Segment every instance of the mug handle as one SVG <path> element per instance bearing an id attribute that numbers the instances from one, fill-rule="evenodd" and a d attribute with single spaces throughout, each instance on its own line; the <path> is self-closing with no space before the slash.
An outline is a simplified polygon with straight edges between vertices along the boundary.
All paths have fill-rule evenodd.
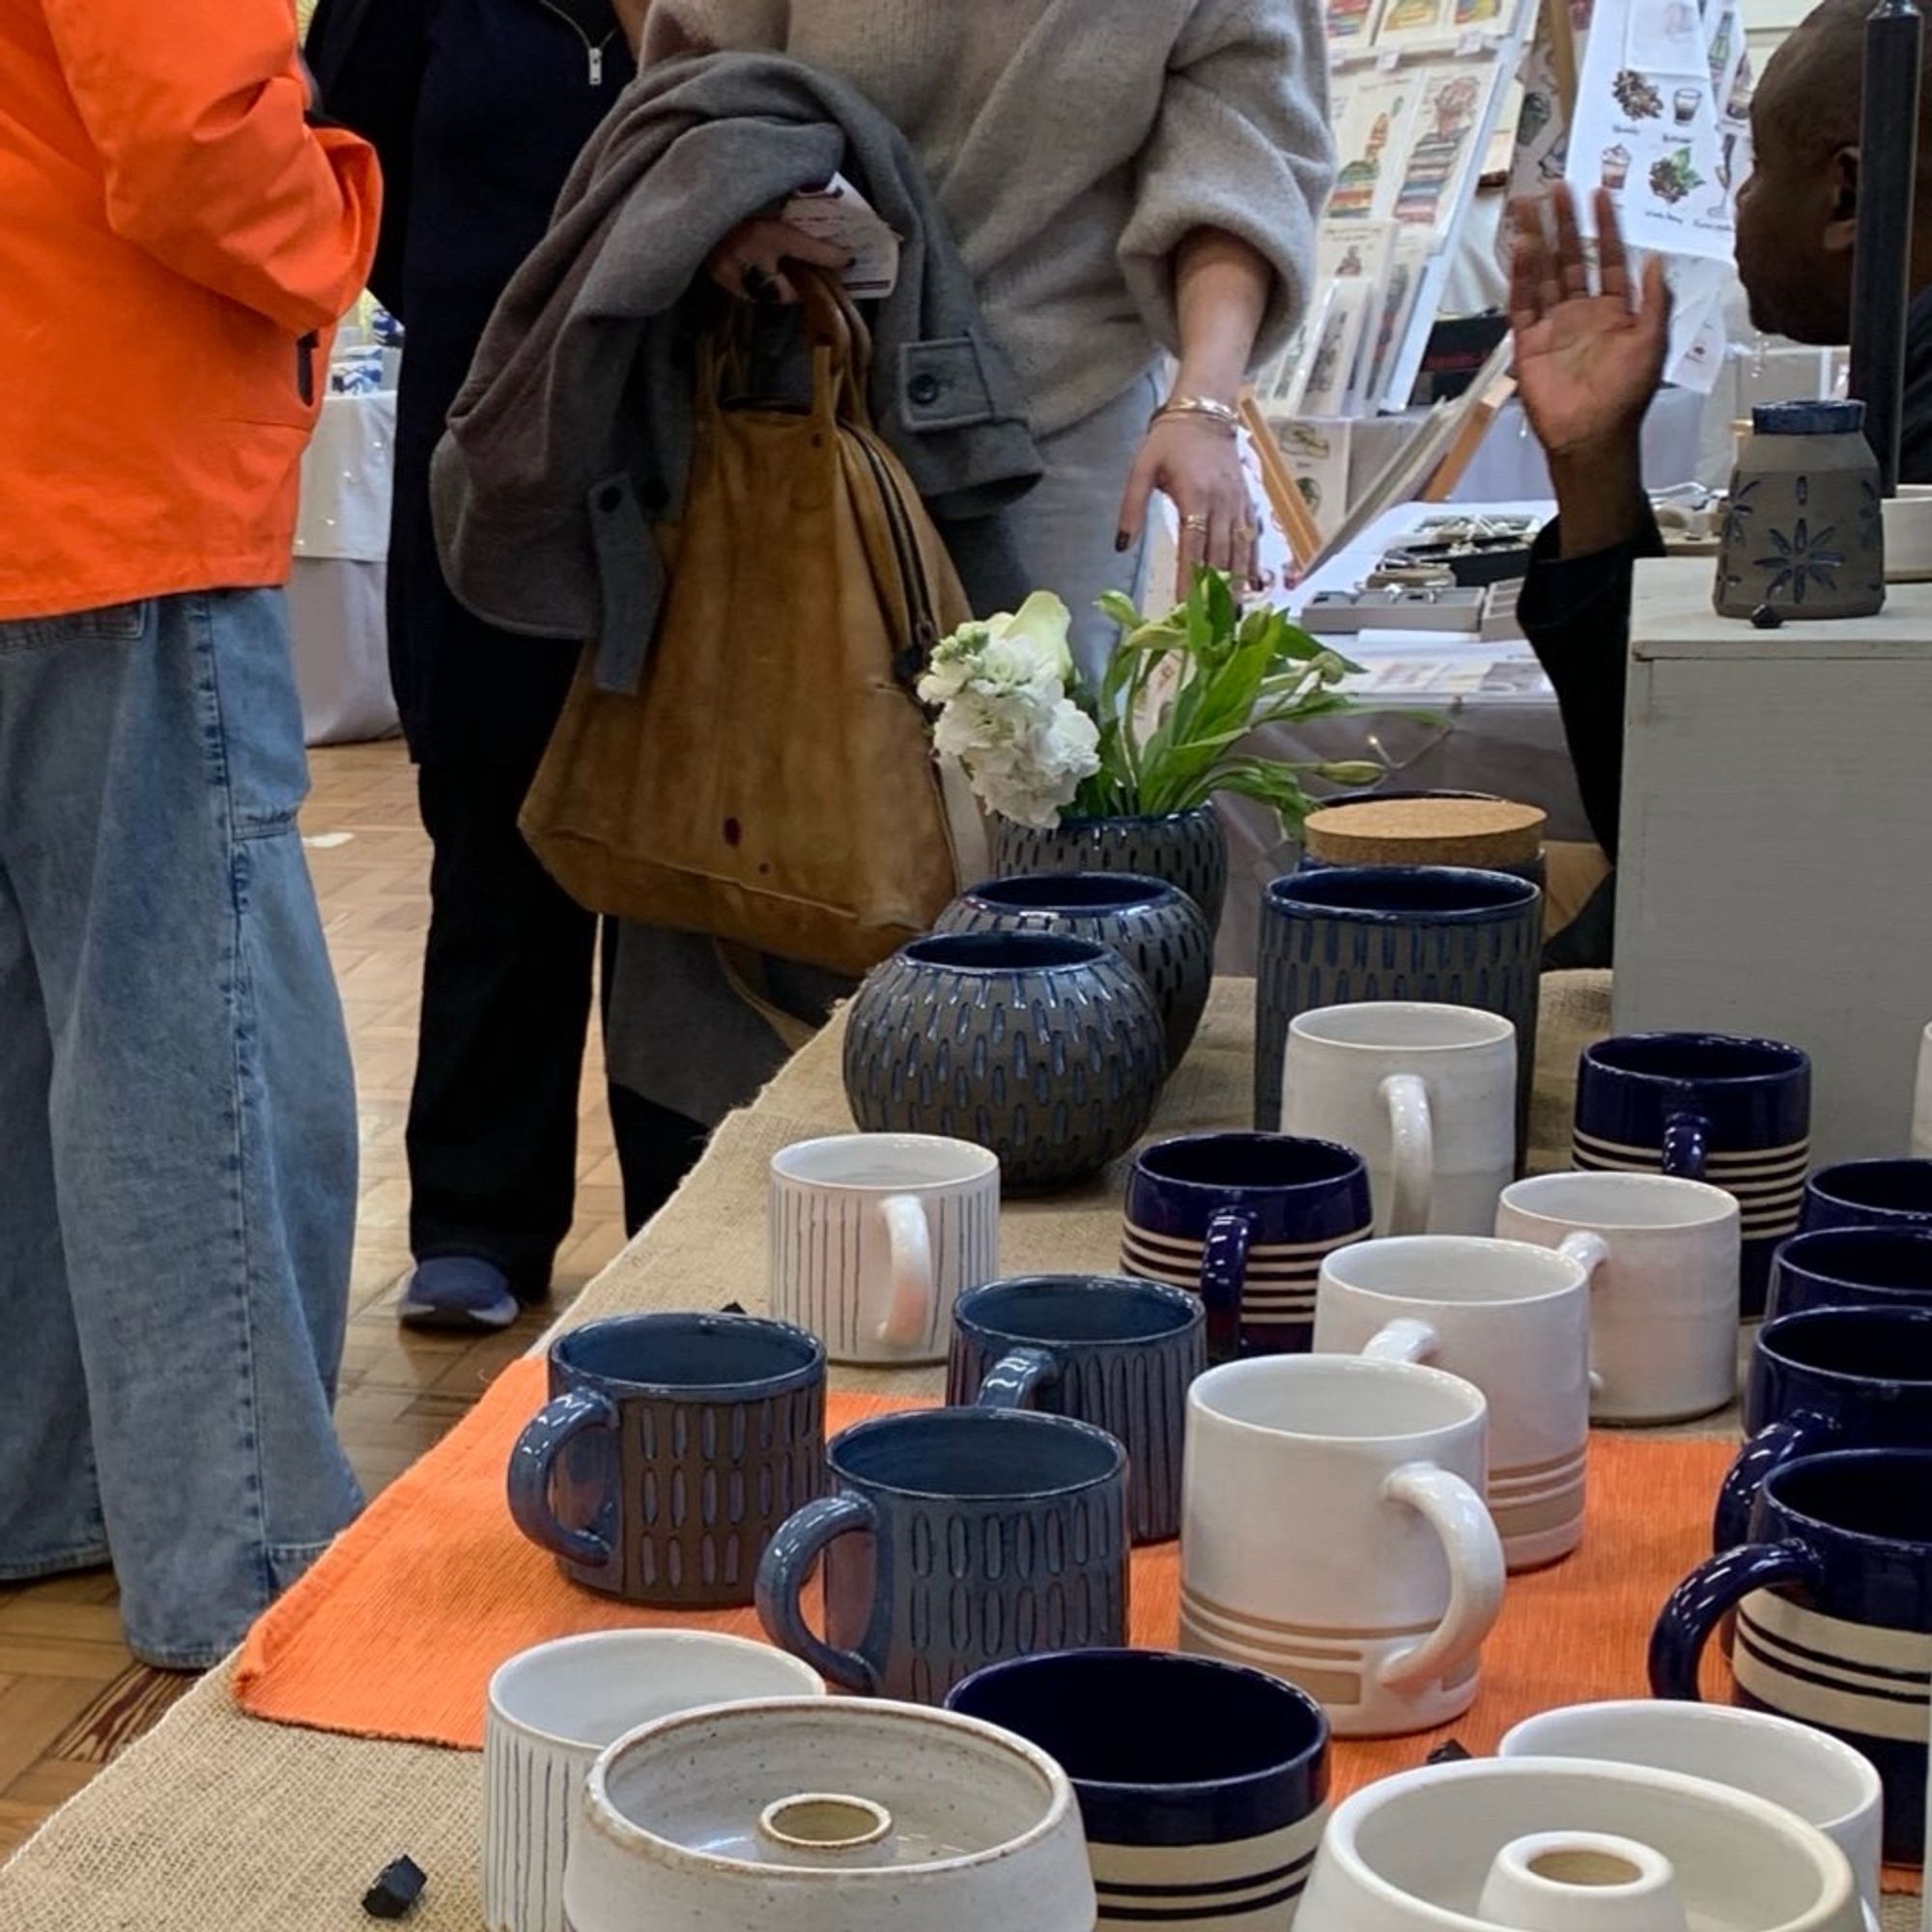
<path id="1" fill-rule="evenodd" d="M 1685 1111 L 1670 1116 L 1665 1122 L 1662 1154 L 1662 1171 L 1664 1175 L 1702 1180 L 1706 1178 L 1709 1122 L 1702 1115 Z"/>
<path id="2" fill-rule="evenodd" d="M 1583 1270 L 1594 1292 L 1599 1271 L 1610 1257 L 1610 1248 L 1602 1236 L 1590 1230 L 1577 1230 L 1565 1236 L 1555 1251 L 1577 1264 Z M 1603 1393 L 1603 1377 L 1592 1368 L 1587 1377 L 1590 1394 L 1594 1397 Z"/>
<path id="3" fill-rule="evenodd" d="M 1804 1411 L 1774 1422 L 1748 1438 L 1724 1478 L 1716 1507 L 1713 1524 L 1713 1548 L 1719 1553 L 1740 1548 L 1748 1542 L 1750 1513 L 1761 1486 L 1774 1470 L 1794 1457 L 1833 1447 L 1840 1432 L 1828 1418 Z"/>
<path id="4" fill-rule="evenodd" d="M 1389 1114 L 1392 1150 L 1393 1186 L 1388 1231 L 1390 1236 L 1421 1235 L 1427 1231 L 1433 1205 L 1434 1129 L 1428 1090 L 1422 1079 L 1412 1074 L 1393 1074 L 1380 1082 L 1379 1094 Z"/>
<path id="5" fill-rule="evenodd" d="M 1399 1318 L 1388 1322 L 1364 1345 L 1360 1352 L 1364 1359 L 1415 1364 L 1428 1362 L 1439 1352 L 1441 1343 L 1439 1333 L 1426 1321 L 1407 1318 Z"/>
<path id="6" fill-rule="evenodd" d="M 1383 1484 L 1383 1495 L 1418 1511 L 1437 1533 L 1448 1560 L 1451 1581 L 1450 1601 L 1440 1625 L 1423 1641 L 1385 1660 L 1378 1674 L 1383 1687 L 1400 1694 L 1416 1692 L 1477 1653 L 1501 1613 L 1506 1582 L 1505 1554 L 1490 1509 L 1479 1492 L 1462 1477 L 1431 1463 L 1417 1463 L 1396 1468 Z"/>
<path id="7" fill-rule="evenodd" d="M 890 1196 L 878 1204 L 889 1246 L 889 1293 L 885 1308 L 878 1315 L 874 1330 L 875 1340 L 892 1346 L 912 1346 L 925 1333 L 931 1321 L 936 1300 L 936 1272 L 930 1229 L 923 1202 L 917 1196 Z"/>
<path id="8" fill-rule="evenodd" d="M 617 1426 L 616 1409 L 604 1396 L 577 1387 L 549 1402 L 522 1433 L 512 1452 L 507 1474 L 507 1495 L 511 1515 L 519 1530 L 539 1547 L 567 1561 L 597 1569 L 611 1563 L 613 1553 L 611 1543 L 589 1531 L 569 1528 L 557 1520 L 551 1502 L 552 1482 L 557 1458 L 572 1439 L 592 1430 L 614 1430 Z"/>
<path id="9" fill-rule="evenodd" d="M 1661 1698 L 1699 1702 L 1698 1670 L 1704 1650 L 1717 1627 L 1747 1595 L 1784 1583 L 1816 1584 L 1820 1568 L 1814 1553 L 1800 1542 L 1747 1544 L 1708 1559 L 1677 1587 L 1660 1614 L 1649 1645 L 1648 1667 L 1652 1695 Z"/>
<path id="10" fill-rule="evenodd" d="M 800 1600 L 803 1586 L 825 1548 L 841 1534 L 878 1531 L 877 1516 L 867 1498 L 848 1491 L 808 1503 L 781 1525 L 761 1557 L 755 1582 L 755 1604 L 761 1623 L 773 1642 L 815 1667 L 824 1676 L 861 1694 L 877 1694 L 879 1674 L 867 1660 L 856 1652 L 837 1650 L 809 1629 Z"/>
<path id="11" fill-rule="evenodd" d="M 1206 1308 L 1209 1363 L 1219 1364 L 1236 1360 L 1241 1352 L 1241 1315 L 1249 1250 L 1257 1225 L 1251 1212 L 1224 1208 L 1211 1216 L 1204 1241 L 1200 1291 Z"/>
<path id="12" fill-rule="evenodd" d="M 1031 1408 L 1040 1389 L 1061 1379 L 1061 1362 L 1048 1350 L 1023 1346 L 1010 1350 L 989 1369 L 981 1381 L 976 1401 L 978 1406 L 991 1408 Z"/>

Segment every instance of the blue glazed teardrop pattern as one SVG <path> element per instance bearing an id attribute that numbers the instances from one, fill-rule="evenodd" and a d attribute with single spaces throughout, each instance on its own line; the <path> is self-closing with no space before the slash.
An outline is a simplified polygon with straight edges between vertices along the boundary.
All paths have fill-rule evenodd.
<path id="1" fill-rule="evenodd" d="M 1056 829 L 1031 828 L 1001 819 L 994 821 L 992 841 L 995 871 L 1002 875 L 1089 871 L 1143 873 L 1174 885 L 1193 898 L 1204 914 L 1211 936 L 1218 933 L 1228 889 L 1229 858 L 1225 828 L 1212 805 L 1191 810 L 1159 815 L 1067 820 Z"/>

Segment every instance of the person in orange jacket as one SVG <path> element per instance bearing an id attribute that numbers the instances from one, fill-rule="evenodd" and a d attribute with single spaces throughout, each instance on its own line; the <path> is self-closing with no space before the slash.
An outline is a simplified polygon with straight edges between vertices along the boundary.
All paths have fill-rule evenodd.
<path id="1" fill-rule="evenodd" d="M 0 0 L 0 1582 L 113 1562 L 130 1647 L 164 1668 L 212 1665 L 352 1517 L 360 1501 L 329 1417 L 346 1311 L 355 1191 L 355 1115 L 346 1037 L 295 818 L 307 775 L 284 609 L 301 456 L 326 386 L 327 337 L 368 273 L 381 211 L 376 160 L 355 136 L 313 125 L 290 0 Z"/>

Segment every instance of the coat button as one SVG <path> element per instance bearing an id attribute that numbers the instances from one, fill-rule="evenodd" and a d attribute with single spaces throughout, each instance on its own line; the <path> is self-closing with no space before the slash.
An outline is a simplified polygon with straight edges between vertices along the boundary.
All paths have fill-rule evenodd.
<path id="1" fill-rule="evenodd" d="M 942 387 L 939 378 L 930 373 L 923 373 L 913 378 L 908 386 L 908 394 L 916 406 L 926 407 L 937 401 L 941 393 Z"/>

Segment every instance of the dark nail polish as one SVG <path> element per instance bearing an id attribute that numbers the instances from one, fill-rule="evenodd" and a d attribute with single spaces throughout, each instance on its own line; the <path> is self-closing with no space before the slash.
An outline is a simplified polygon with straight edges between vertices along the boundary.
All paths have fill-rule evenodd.
<path id="1" fill-rule="evenodd" d="M 1124 553 L 1130 546 L 1132 539 L 1128 532 L 1122 530 L 1118 532 L 1115 541 L 1115 549 L 1117 553 Z"/>

